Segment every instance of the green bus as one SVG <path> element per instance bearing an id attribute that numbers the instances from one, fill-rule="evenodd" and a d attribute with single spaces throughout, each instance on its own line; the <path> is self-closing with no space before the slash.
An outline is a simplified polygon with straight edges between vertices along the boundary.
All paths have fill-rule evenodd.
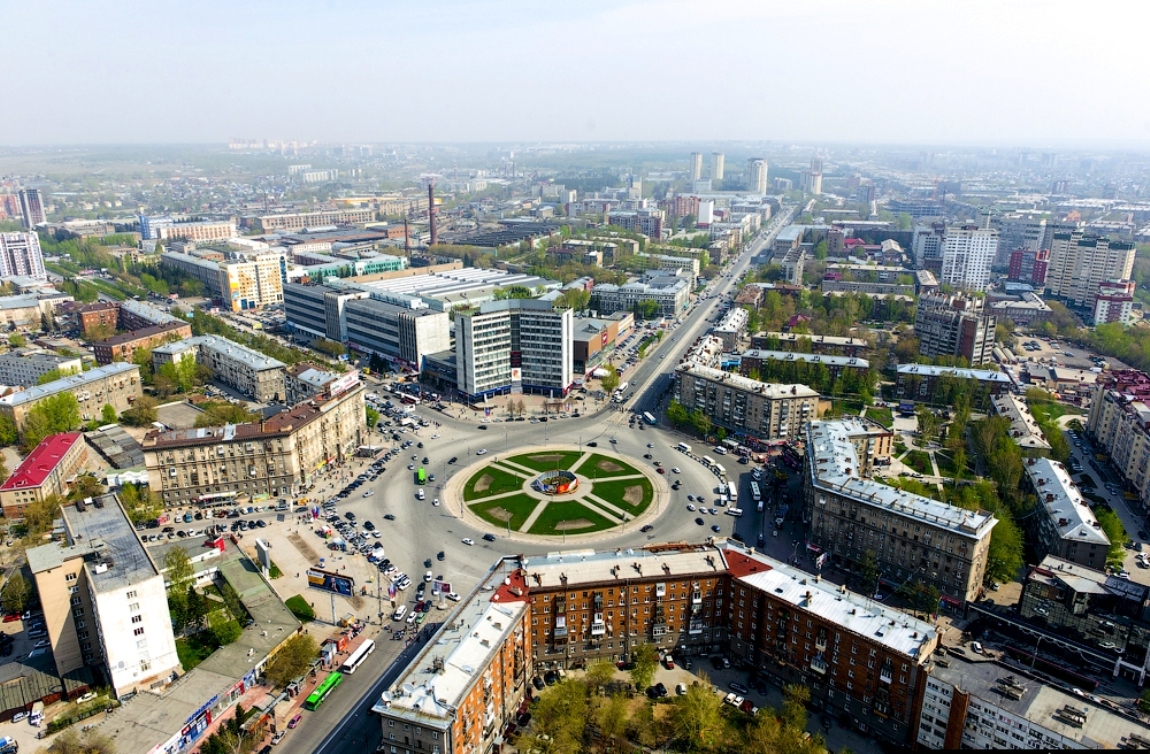
<path id="1" fill-rule="evenodd" d="M 342 681 L 342 674 L 339 672 L 331 672 L 324 680 L 307 698 L 304 705 L 305 709 L 310 710 L 314 710 L 318 708 L 335 687 L 339 685 Z"/>
<path id="2" fill-rule="evenodd" d="M 420 486 L 426 484 L 427 479 L 427 475 L 425 470 L 423 467 L 419 467 L 417 474 L 417 482 Z"/>

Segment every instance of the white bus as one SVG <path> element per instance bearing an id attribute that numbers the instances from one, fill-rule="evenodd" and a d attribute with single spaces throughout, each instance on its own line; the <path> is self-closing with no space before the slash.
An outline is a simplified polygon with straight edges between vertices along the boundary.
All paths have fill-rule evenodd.
<path id="1" fill-rule="evenodd" d="M 705 455 L 702 459 L 703 465 L 709 469 L 713 469 L 717 465 L 713 458 Z"/>
<path id="2" fill-rule="evenodd" d="M 752 481 L 750 484 L 750 488 L 752 500 L 757 503 L 761 500 L 761 491 L 759 485 L 757 481 Z"/>
<path id="3" fill-rule="evenodd" d="M 684 442 L 680 442 L 677 447 L 678 450 L 684 453 L 689 454 L 691 451 L 691 446 Z"/>
<path id="4" fill-rule="evenodd" d="M 370 654 L 374 652 L 375 646 L 374 641 L 368 639 L 357 649 L 347 659 L 341 668 L 341 673 L 353 674 L 356 670 Z"/>
<path id="5" fill-rule="evenodd" d="M 737 505 L 738 501 L 737 483 L 733 481 L 728 484 L 728 502 L 732 505 Z"/>

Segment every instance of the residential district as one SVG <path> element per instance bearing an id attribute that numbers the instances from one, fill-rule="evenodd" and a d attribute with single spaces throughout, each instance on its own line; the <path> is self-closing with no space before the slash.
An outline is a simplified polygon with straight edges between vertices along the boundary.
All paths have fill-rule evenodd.
<path id="1" fill-rule="evenodd" d="M 136 169 L 109 170 L 96 181 L 31 171 L 0 176 L 0 320 L 8 335 L 0 361 L 2 629 L 0 641 L 0 753 L 84 734 L 122 752 L 317 751 L 377 750 L 389 754 L 649 750 L 833 751 L 1150 748 L 1150 331 L 1148 162 L 1130 154 L 977 150 L 908 153 L 904 150 L 689 145 L 677 157 L 620 144 L 618 169 L 570 168 L 583 147 L 447 148 L 239 139 L 158 171 L 142 147 Z"/>

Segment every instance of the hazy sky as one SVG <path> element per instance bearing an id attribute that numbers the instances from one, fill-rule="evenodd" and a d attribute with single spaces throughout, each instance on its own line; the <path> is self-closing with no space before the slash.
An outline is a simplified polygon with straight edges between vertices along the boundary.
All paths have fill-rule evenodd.
<path id="1" fill-rule="evenodd" d="M 989 2 L 913 0 L 618 0 L 479 0 L 177 1 L 0 0 L 6 74 L 0 78 L 0 144 L 182 142 L 225 142 L 232 137 L 356 142 L 432 141 L 737 140 L 1021 144 L 1035 146 L 1073 141 L 1150 144 L 1150 98 L 1146 41 L 1150 4 L 1141 0 L 996 0 Z"/>

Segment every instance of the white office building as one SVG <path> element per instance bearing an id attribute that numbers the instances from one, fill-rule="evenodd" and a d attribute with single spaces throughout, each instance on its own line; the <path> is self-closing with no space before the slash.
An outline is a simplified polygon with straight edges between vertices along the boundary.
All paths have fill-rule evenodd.
<path id="1" fill-rule="evenodd" d="M 942 269 L 940 282 L 963 290 L 984 291 L 990 280 L 991 267 L 994 261 L 998 246 L 998 235 L 996 230 L 979 228 L 975 226 L 964 226 L 959 228 L 948 228 L 941 245 L 942 257 Z"/>
<path id="2" fill-rule="evenodd" d="M 473 398 L 491 395 L 528 392 L 557 396 L 565 395 L 573 382 L 573 312 L 569 309 L 555 309 L 550 301 L 513 299 L 485 303 L 480 308 L 456 311 L 456 378 L 458 390 Z"/>
<path id="3" fill-rule="evenodd" d="M 47 280 L 39 239 L 35 232 L 0 232 L 0 278 L 22 276 L 39 280 Z"/>

